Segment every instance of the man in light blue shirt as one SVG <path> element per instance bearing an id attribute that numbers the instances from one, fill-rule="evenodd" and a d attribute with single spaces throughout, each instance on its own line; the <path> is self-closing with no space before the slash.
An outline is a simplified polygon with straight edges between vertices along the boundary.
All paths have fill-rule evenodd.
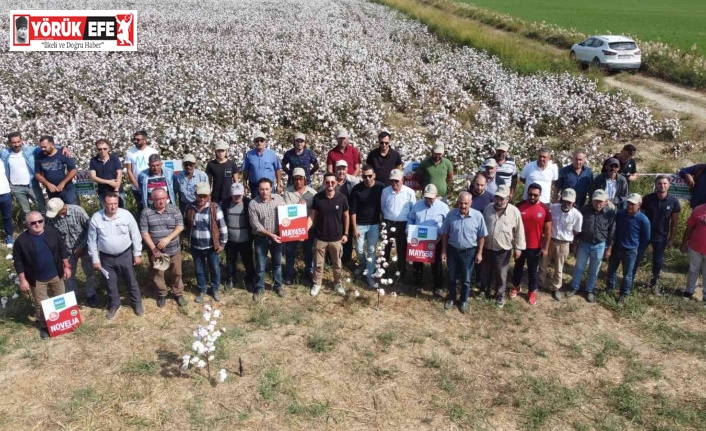
<path id="1" fill-rule="evenodd" d="M 195 204 L 196 200 L 196 185 L 202 182 L 209 183 L 206 173 L 195 168 L 196 160 L 194 154 L 185 154 L 182 163 L 183 169 L 175 178 L 175 191 L 179 198 L 179 207 L 183 215 L 189 206 Z"/>
<path id="2" fill-rule="evenodd" d="M 138 183 L 140 188 L 140 192 L 142 200 L 143 208 L 152 207 L 152 203 L 151 194 L 154 189 L 158 188 L 162 188 L 167 191 L 169 199 L 168 203 L 176 205 L 176 196 L 174 190 L 174 174 L 172 170 L 163 166 L 162 160 L 160 154 L 151 154 L 148 159 L 149 167 L 141 172 L 138 177 Z"/>
<path id="3" fill-rule="evenodd" d="M 412 189 L 404 185 L 402 181 L 403 177 L 402 171 L 398 169 L 391 170 L 390 179 L 391 185 L 383 189 L 381 197 L 381 208 L 383 216 L 383 223 L 380 228 L 387 232 L 389 240 L 385 247 L 385 258 L 388 263 L 390 262 L 390 254 L 393 242 L 394 241 L 397 252 L 397 268 L 400 273 L 400 280 L 404 279 L 406 275 L 406 251 L 407 245 L 406 230 L 408 217 L 416 200 L 416 194 Z M 391 264 L 387 268 L 389 269 L 393 268 Z"/>
<path id="4" fill-rule="evenodd" d="M 448 205 L 438 198 L 437 190 L 435 185 L 430 183 L 423 189 L 423 199 L 417 201 L 412 208 L 408 215 L 408 226 L 412 225 L 433 226 L 437 228 L 437 235 L 449 211 Z M 433 282 L 433 286 L 441 286 L 443 282 L 441 271 L 441 260 L 438 255 L 431 265 Z M 413 282 L 419 286 L 422 286 L 423 274 L 423 263 L 419 262 L 413 262 Z M 441 242 L 439 235 L 436 250 L 441 250 Z"/>
<path id="5" fill-rule="evenodd" d="M 449 274 L 449 293 L 443 308 L 448 310 L 453 306 L 456 299 L 456 280 L 461 278 L 462 286 L 459 308 L 462 313 L 467 313 L 469 309 L 468 300 L 471 292 L 470 287 L 473 269 L 473 263 L 480 264 L 482 260 L 482 254 L 485 237 L 489 234 L 483 216 L 479 211 L 471 208 L 472 195 L 467 192 L 460 192 L 457 202 L 457 208 L 452 209 L 447 215 L 441 228 L 442 247 L 441 252 L 441 261 L 448 262 Z"/>
<path id="6" fill-rule="evenodd" d="M 255 148 L 247 152 L 244 158 L 242 168 L 243 182 L 251 190 L 253 198 L 258 196 L 258 183 L 261 178 L 266 178 L 270 179 L 273 185 L 272 193 L 280 193 L 284 190 L 281 177 L 282 167 L 280 160 L 276 152 L 266 147 L 266 138 L 265 134 L 261 132 L 256 132 L 252 140 L 255 144 Z"/>

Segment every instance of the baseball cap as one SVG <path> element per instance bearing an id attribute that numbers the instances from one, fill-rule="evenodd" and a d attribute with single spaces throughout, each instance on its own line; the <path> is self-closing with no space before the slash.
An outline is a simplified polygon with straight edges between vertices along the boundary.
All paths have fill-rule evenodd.
<path id="1" fill-rule="evenodd" d="M 499 185 L 497 189 L 494 196 L 499 196 L 503 198 L 508 198 L 510 195 L 510 190 L 508 186 L 506 185 Z"/>
<path id="2" fill-rule="evenodd" d="M 228 151 L 228 144 L 222 141 L 220 141 L 216 143 L 216 145 L 215 149 L 218 150 L 223 150 Z"/>
<path id="3" fill-rule="evenodd" d="M 196 189 L 196 194 L 199 195 L 210 195 L 211 191 L 209 183 L 205 182 L 201 182 L 197 184 Z"/>
<path id="4" fill-rule="evenodd" d="M 184 163 L 191 163 L 195 164 L 196 163 L 196 159 L 194 155 L 192 154 L 185 154 L 182 161 Z"/>
<path id="5" fill-rule="evenodd" d="M 638 204 L 642 203 L 642 197 L 640 194 L 636 193 L 631 193 L 628 197 L 627 201 L 634 204 Z"/>
<path id="6" fill-rule="evenodd" d="M 231 187 L 231 195 L 244 195 L 244 187 L 242 183 L 233 183 Z"/>
<path id="7" fill-rule="evenodd" d="M 433 147 L 432 152 L 435 153 L 444 153 L 444 146 L 441 144 L 435 144 Z"/>
<path id="8" fill-rule="evenodd" d="M 293 170 L 292 177 L 300 176 L 305 178 L 306 174 L 303 168 L 299 167 L 300 168 L 296 168 Z"/>
<path id="9" fill-rule="evenodd" d="M 486 167 L 497 167 L 497 163 L 495 159 L 493 158 L 489 158 L 484 161 L 485 168 Z"/>
<path id="10" fill-rule="evenodd" d="M 566 188 L 568 189 L 563 190 L 561 194 L 561 200 L 566 201 L 573 203 L 576 201 L 576 194 L 575 190 L 571 188 Z"/>
<path id="11" fill-rule="evenodd" d="M 508 143 L 504 142 L 500 142 L 495 148 L 497 150 L 501 150 L 507 152 L 508 152 L 510 147 Z"/>
<path id="12" fill-rule="evenodd" d="M 595 190 L 592 196 L 592 200 L 606 201 L 608 198 L 606 191 L 602 189 L 599 189 Z"/>
<path id="13" fill-rule="evenodd" d="M 438 193 L 436 186 L 433 184 L 428 184 L 424 189 L 423 193 L 423 197 L 425 198 L 430 197 L 428 198 L 433 198 L 437 197 Z"/>
<path id="14" fill-rule="evenodd" d="M 336 137 L 337 139 L 342 138 L 348 138 L 349 136 L 349 135 L 346 129 L 342 128 L 338 129 Z"/>
<path id="15" fill-rule="evenodd" d="M 261 131 L 257 131 L 253 136 L 252 140 L 261 139 L 266 139 L 266 135 Z"/>
<path id="16" fill-rule="evenodd" d="M 294 135 L 294 140 L 296 140 L 300 139 L 306 141 L 306 137 L 303 133 L 299 132 Z"/>
<path id="17" fill-rule="evenodd" d="M 47 202 L 46 207 L 46 215 L 48 218 L 52 218 L 56 217 L 59 211 L 64 207 L 64 201 L 60 198 L 52 198 Z"/>
<path id="18" fill-rule="evenodd" d="M 400 180 L 400 182 L 403 178 L 403 173 L 401 170 L 397 169 L 393 169 L 390 173 L 390 179 L 393 180 Z"/>
<path id="19" fill-rule="evenodd" d="M 336 168 L 343 166 L 348 167 L 348 165 L 346 161 L 344 160 L 338 160 L 335 165 Z"/>
<path id="20" fill-rule="evenodd" d="M 619 160 L 616 158 L 610 157 L 612 158 L 607 159 L 604 164 L 605 166 L 609 166 L 615 164 L 619 166 L 620 164 Z"/>

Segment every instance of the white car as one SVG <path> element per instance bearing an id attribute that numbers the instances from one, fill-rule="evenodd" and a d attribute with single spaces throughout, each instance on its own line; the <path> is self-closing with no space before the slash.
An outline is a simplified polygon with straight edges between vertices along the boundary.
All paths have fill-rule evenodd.
<path id="1" fill-rule="evenodd" d="M 641 52 L 637 45 L 633 40 L 624 36 L 606 35 L 601 36 L 592 36 L 581 42 L 572 46 L 570 52 L 570 58 L 578 63 L 582 65 L 590 65 L 596 68 L 612 70 L 630 70 L 635 71 L 641 67 Z"/>

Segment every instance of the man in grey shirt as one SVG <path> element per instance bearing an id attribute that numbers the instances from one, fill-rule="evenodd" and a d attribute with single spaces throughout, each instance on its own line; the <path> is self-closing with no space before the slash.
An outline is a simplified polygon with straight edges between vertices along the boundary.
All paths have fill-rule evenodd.
<path id="1" fill-rule="evenodd" d="M 141 265 L 142 240 L 137 223 L 130 212 L 119 207 L 119 196 L 113 192 L 109 192 L 104 197 L 104 209 L 95 213 L 90 219 L 87 243 L 94 269 L 102 272 L 106 278 L 110 299 L 110 305 L 106 317 L 111 320 L 120 309 L 120 297 L 117 278 L 119 272 L 125 279 L 135 313 L 139 316 L 144 315 L 139 286 L 137 282 L 134 266 Z"/>
<path id="2" fill-rule="evenodd" d="M 248 210 L 251 199 L 245 195 L 244 187 L 242 183 L 234 183 L 231 187 L 231 196 L 222 201 L 221 206 L 228 229 L 228 241 L 226 245 L 227 263 L 227 277 L 225 285 L 225 291 L 232 289 L 235 280 L 237 259 L 239 254 L 245 268 L 244 282 L 248 291 L 254 291 L 254 284 L 255 270 L 253 260 L 253 245 Z"/>

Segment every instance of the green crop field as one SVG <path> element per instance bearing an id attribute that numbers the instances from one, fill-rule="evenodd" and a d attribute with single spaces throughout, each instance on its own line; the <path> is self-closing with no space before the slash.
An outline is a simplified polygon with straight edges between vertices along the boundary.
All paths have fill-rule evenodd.
<path id="1" fill-rule="evenodd" d="M 621 1 L 609 0 L 595 0 L 590 2 L 575 0 L 457 0 L 484 8 L 512 15 L 528 21 L 544 21 L 568 28 L 572 27 L 587 34 L 602 34 L 608 32 L 615 34 L 626 33 L 636 36 L 642 40 L 666 42 L 685 50 L 691 49 L 692 45 L 696 44 L 701 55 L 706 54 L 706 0 L 625 0 Z"/>

